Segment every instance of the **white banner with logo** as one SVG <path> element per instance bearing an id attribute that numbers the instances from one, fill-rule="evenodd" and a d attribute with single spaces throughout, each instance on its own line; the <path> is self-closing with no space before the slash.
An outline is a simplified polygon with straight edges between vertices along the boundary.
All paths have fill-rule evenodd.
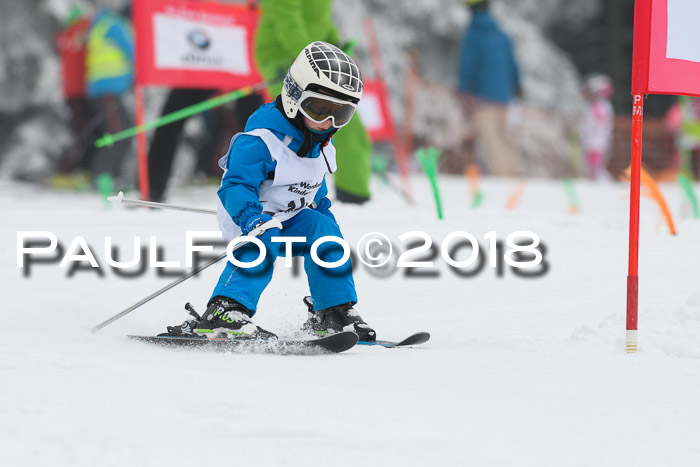
<path id="1" fill-rule="evenodd" d="M 153 19 L 154 25 L 154 49 L 155 67 L 162 69 L 179 69 L 217 71 L 248 75 L 250 71 L 246 28 L 234 24 L 219 26 L 189 19 L 170 16 L 166 14 L 156 14 Z"/>

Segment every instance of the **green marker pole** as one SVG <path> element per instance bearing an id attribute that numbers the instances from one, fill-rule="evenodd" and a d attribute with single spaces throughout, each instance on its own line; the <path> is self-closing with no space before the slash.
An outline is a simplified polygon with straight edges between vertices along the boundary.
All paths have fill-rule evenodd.
<path id="1" fill-rule="evenodd" d="M 174 122 L 211 109 L 247 96 L 266 88 L 274 84 L 269 82 L 263 82 L 252 86 L 248 86 L 210 99 L 179 110 L 161 117 L 153 121 L 118 132 L 114 134 L 106 134 L 95 142 L 95 146 L 99 148 L 113 145 L 114 143 L 134 136 L 139 133 L 172 123 Z"/>
<path id="2" fill-rule="evenodd" d="M 697 219 L 700 215 L 698 212 L 698 202 L 692 186 L 692 182 L 694 178 L 692 167 L 692 153 L 690 147 L 691 142 L 685 140 L 700 140 L 700 122 L 691 119 L 693 114 L 691 107 L 692 103 L 688 96 L 679 96 L 679 105 L 681 109 L 683 121 L 681 129 L 678 136 L 678 146 L 681 158 L 680 168 L 681 168 L 678 180 L 684 193 L 690 201 L 693 211 L 693 217 Z"/>
<path id="3" fill-rule="evenodd" d="M 440 151 L 435 148 L 431 148 L 425 149 L 421 148 L 416 151 L 416 157 L 430 182 L 436 204 L 438 219 L 443 219 L 442 209 L 438 183 L 438 162 L 440 155 Z"/>
<path id="4" fill-rule="evenodd" d="M 569 202 L 570 209 L 572 213 L 576 213 L 580 211 L 580 204 L 573 182 L 570 178 L 563 178 L 562 181 L 565 193 Z"/>
<path id="5" fill-rule="evenodd" d="M 114 190 L 114 181 L 112 177 L 109 173 L 100 173 L 95 179 L 96 186 L 100 195 L 103 199 L 105 209 L 111 209 L 111 203 L 107 198 L 112 195 Z"/>
<path id="6" fill-rule="evenodd" d="M 683 191 L 688 198 L 691 204 L 693 212 L 693 218 L 696 219 L 700 218 L 700 208 L 698 204 L 698 200 L 694 192 L 691 179 L 686 172 L 681 172 L 678 176 L 678 181 Z"/>
<path id="7" fill-rule="evenodd" d="M 389 156 L 382 153 L 377 153 L 372 155 L 371 163 L 372 167 L 372 173 L 387 187 L 403 198 L 411 207 L 413 204 L 412 200 L 405 197 L 400 187 L 391 181 L 388 175 L 389 163 Z"/>
<path id="8" fill-rule="evenodd" d="M 482 204 L 484 197 L 483 192 L 479 189 L 474 195 L 472 201 L 471 207 L 473 208 L 477 208 Z"/>
<path id="9" fill-rule="evenodd" d="M 686 126 L 689 122 L 688 115 L 690 111 L 690 99 L 686 96 L 678 96 L 678 105 L 680 109 L 681 117 L 681 126 L 676 136 L 676 143 L 678 148 L 680 159 L 680 172 L 692 175 L 692 167 L 691 154 L 686 141 L 687 138 L 691 137 Z"/>

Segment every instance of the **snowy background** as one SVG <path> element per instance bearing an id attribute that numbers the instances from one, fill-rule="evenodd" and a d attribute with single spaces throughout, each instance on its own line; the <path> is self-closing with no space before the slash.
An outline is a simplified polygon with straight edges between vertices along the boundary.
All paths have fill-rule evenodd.
<path id="1" fill-rule="evenodd" d="M 355 56 L 367 77 L 377 76 L 370 55 L 364 20 L 372 18 L 384 68 L 384 78 L 390 91 L 393 116 L 401 116 L 406 94 L 405 84 L 409 52 L 416 51 L 421 84 L 416 91 L 416 108 L 413 126 L 416 139 L 452 151 L 460 151 L 464 127 L 458 102 L 453 90 L 456 84 L 456 67 L 460 41 L 470 18 L 462 0 L 417 0 L 409 2 L 395 2 L 384 0 L 348 0 L 334 3 L 336 21 L 343 37 L 357 40 Z M 0 119 L 0 179 L 44 180 L 48 178 L 71 143 L 69 123 L 70 113 L 61 96 L 59 64 L 53 41 L 73 5 L 81 5 L 90 12 L 90 3 L 83 0 L 27 0 L 20 2 L 0 2 Z M 532 141 L 547 138 L 563 139 L 564 129 L 557 128 L 559 120 L 573 118 L 581 104 L 580 74 L 569 57 L 548 38 L 545 32 L 555 26 L 577 30 L 590 23 L 600 13 L 601 1 L 571 2 L 564 0 L 493 0 L 494 13 L 513 40 L 522 71 L 523 105 L 548 113 L 547 119 L 531 114 L 522 120 L 524 131 Z M 165 96 L 165 88 L 149 88 L 146 93 L 147 121 L 158 115 Z M 127 3 L 123 0 L 95 0 L 94 5 L 120 8 Z M 556 144 L 558 158 L 568 160 L 568 151 L 566 145 Z M 188 132 L 197 133 L 196 119 L 188 123 Z M 551 162 L 532 173 L 546 174 Z M 181 145 L 181 159 L 187 159 L 187 145 Z M 176 172 L 176 179 L 189 169 L 186 162 L 180 162 L 186 169 Z M 133 96 L 123 98 L 126 105 L 133 106 Z M 397 125 L 401 127 L 402 119 L 397 117 Z M 133 160 L 130 167 L 133 174 L 135 165 Z"/>
<path id="2" fill-rule="evenodd" d="M 532 230 L 543 239 L 549 271 L 542 278 L 524 279 L 506 269 L 501 279 L 488 266 L 473 278 L 460 278 L 436 258 L 437 278 L 406 278 L 401 270 L 381 279 L 362 266 L 355 272 L 361 315 L 377 329 L 380 338 L 394 339 L 422 329 L 432 333 L 432 339 L 422 347 L 396 350 L 360 347 L 338 355 L 308 357 L 224 354 L 158 348 L 128 341 L 125 334 L 153 334 L 188 317 L 182 307 L 187 300 L 201 311 L 222 268 L 215 266 L 93 335 L 89 329 L 174 279 L 158 277 L 153 269 L 138 279 L 119 279 L 104 263 L 104 236 L 111 236 L 129 257 L 134 236 L 157 236 L 168 261 L 183 261 L 186 230 L 215 230 L 215 220 L 205 215 L 105 208 L 97 195 L 60 194 L 6 182 L 0 184 L 0 203 L 3 207 L 1 265 L 6 331 L 0 343 L 0 466 L 187 465 L 224 462 L 233 465 L 588 465 L 697 466 L 700 461 L 697 439 L 700 378 L 699 222 L 690 219 L 677 185 L 661 185 L 678 223 L 678 236 L 669 235 L 657 207 L 646 198 L 642 201 L 640 275 L 640 353 L 628 356 L 624 351 L 628 185 L 575 183 L 583 212 L 571 216 L 560 182 L 531 179 L 516 210 L 503 209 L 516 185 L 515 181 L 487 179 L 483 181 L 484 205 L 472 210 L 466 182 L 462 178 L 444 177 L 441 182 L 445 219 L 437 221 L 428 183 L 418 175 L 411 181 L 417 203 L 411 207 L 385 185 L 374 185 L 375 199 L 365 207 L 340 205 L 333 208 L 351 246 L 366 233 L 380 230 L 405 250 L 398 236 L 410 230 L 424 230 L 439 244 L 451 231 L 466 230 L 481 240 L 488 231 L 497 231 L 499 240 L 515 230 Z M 78 270 L 71 279 L 57 263 L 33 265 L 28 279 L 16 265 L 16 231 L 50 230 L 66 248 L 75 236 L 84 236 L 102 267 L 103 278 L 93 270 Z M 261 301 L 257 323 L 285 335 L 296 331 L 306 317 L 301 297 L 309 291 L 305 280 L 280 267 Z M 212 208 L 215 187 L 184 190 L 172 199 L 173 203 Z"/>

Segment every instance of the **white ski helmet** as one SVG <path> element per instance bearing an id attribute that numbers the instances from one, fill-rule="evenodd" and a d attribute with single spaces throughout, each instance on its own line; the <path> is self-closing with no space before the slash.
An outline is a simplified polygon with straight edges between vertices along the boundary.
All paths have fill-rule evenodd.
<path id="1" fill-rule="evenodd" d="M 362 75 L 353 59 L 336 46 L 325 42 L 317 41 L 305 47 L 290 67 L 284 80 L 282 92 L 282 101 L 284 110 L 288 118 L 295 118 L 299 111 L 301 102 L 306 99 L 306 94 L 302 100 L 302 94 L 320 93 L 329 97 L 336 102 L 349 102 L 351 111 L 346 109 L 345 115 L 350 111 L 350 116 L 344 115 L 329 115 L 324 119 L 333 118 L 334 126 L 339 127 L 347 123 L 362 96 L 363 88 Z"/>

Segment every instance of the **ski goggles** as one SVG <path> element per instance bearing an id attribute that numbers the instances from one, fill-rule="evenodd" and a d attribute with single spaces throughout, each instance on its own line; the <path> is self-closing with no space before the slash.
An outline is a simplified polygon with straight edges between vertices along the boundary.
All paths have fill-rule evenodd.
<path id="1" fill-rule="evenodd" d="M 348 124 L 354 114 L 357 104 L 344 100 L 311 91 L 303 91 L 299 101 L 299 109 L 303 115 L 316 123 L 323 123 L 330 118 L 334 128 L 340 128 Z"/>

